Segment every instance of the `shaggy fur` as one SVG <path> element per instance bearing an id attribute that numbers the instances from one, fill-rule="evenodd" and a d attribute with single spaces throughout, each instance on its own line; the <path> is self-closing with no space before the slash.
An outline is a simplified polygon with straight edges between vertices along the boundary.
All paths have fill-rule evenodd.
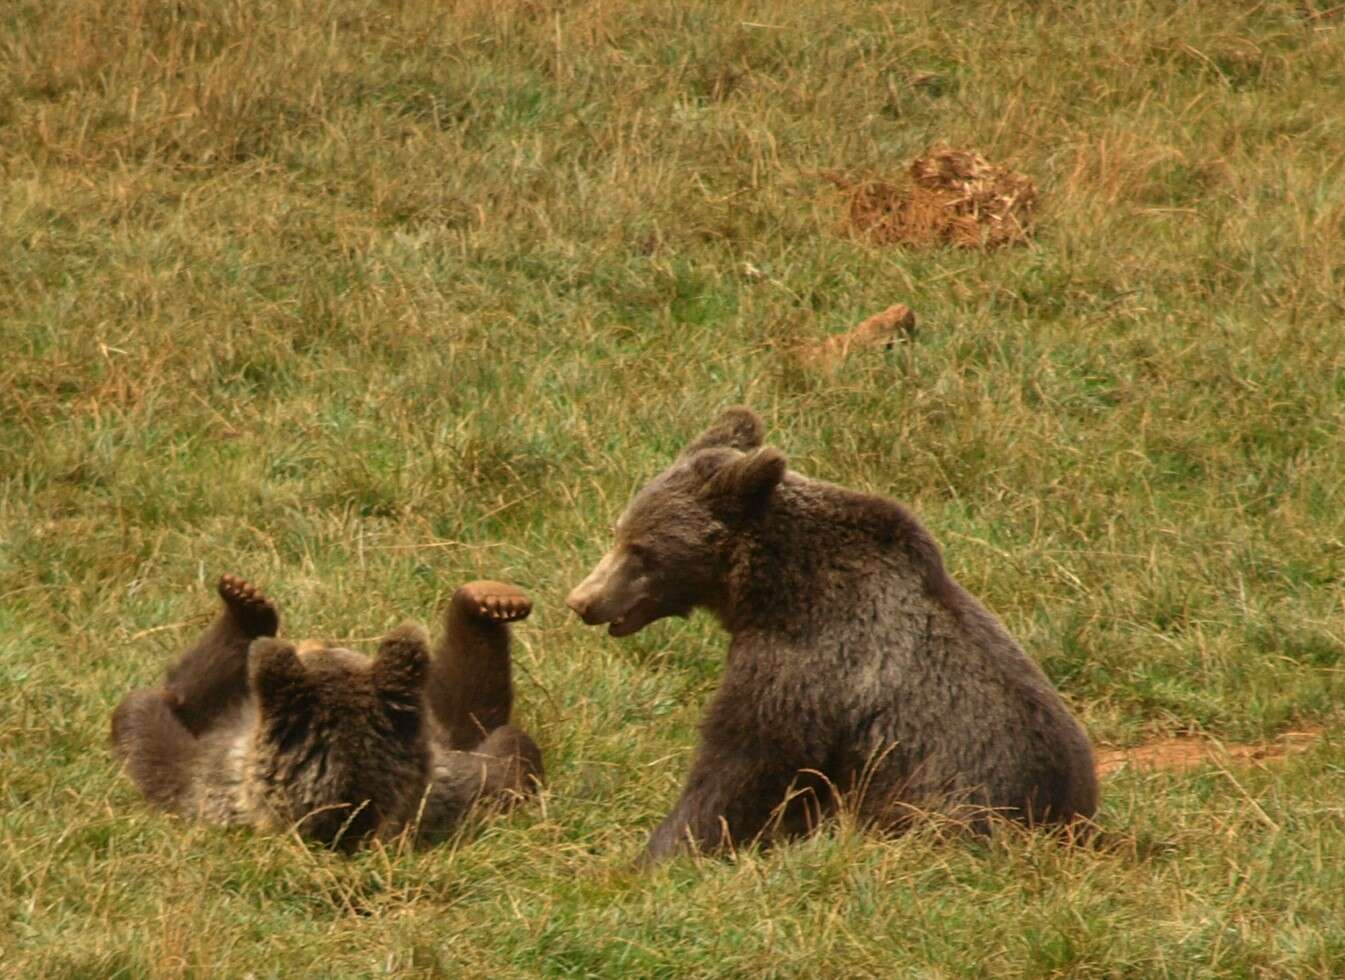
<path id="1" fill-rule="evenodd" d="M 129 693 L 111 720 L 114 750 L 148 801 L 164 809 L 217 824 L 247 824 L 274 831 L 293 828 L 308 839 L 349 850 L 372 837 L 389 838 L 411 828 L 422 841 L 447 835 L 478 800 L 509 800 L 529 791 L 542 774 L 540 754 L 528 735 L 508 724 L 512 698 L 508 622 L 527 617 L 531 602 L 513 587 L 490 582 L 469 583 L 456 592 L 447 612 L 445 634 L 432 658 L 424 630 L 407 624 L 387 634 L 374 658 L 314 642 L 296 646 L 273 638 L 280 620 L 273 604 L 246 582 L 226 575 L 218 587 L 225 608 L 200 640 L 170 669 L 164 688 Z"/>
<path id="2" fill-rule="evenodd" d="M 681 798 L 650 839 L 647 855 L 654 860 L 683 849 L 714 850 L 739 842 L 805 833 L 843 800 L 864 822 L 899 830 L 917 811 L 942 811 L 984 830 L 991 812 L 1030 824 L 1071 825 L 1094 814 L 1098 796 L 1090 742 L 1037 665 L 1027 657 L 994 616 L 946 573 L 937 543 L 915 517 L 900 504 L 788 472 L 783 454 L 762 446 L 762 424 L 750 409 L 732 408 L 635 497 L 618 522 L 614 547 L 567 601 L 588 624 L 608 623 L 612 636 L 630 635 L 657 618 L 708 608 L 731 635 L 725 676 L 701 723 L 701 742 Z"/>

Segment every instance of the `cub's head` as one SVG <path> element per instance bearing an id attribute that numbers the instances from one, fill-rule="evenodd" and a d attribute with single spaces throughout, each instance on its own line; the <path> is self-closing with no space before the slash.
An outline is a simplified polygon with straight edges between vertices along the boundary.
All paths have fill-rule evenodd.
<path id="1" fill-rule="evenodd" d="M 429 659 L 427 635 L 417 626 L 405 625 L 386 636 L 373 660 L 352 651 L 309 642 L 297 647 L 270 637 L 254 641 L 249 652 L 249 682 L 257 710 L 248 774 L 249 785 L 278 828 L 294 826 L 303 837 L 349 849 L 376 832 L 394 830 L 414 813 L 428 776 L 429 751 L 423 718 L 423 690 Z"/>
<path id="2" fill-rule="evenodd" d="M 640 490 L 617 521 L 613 547 L 567 598 L 567 604 L 589 625 L 608 623 L 611 636 L 631 635 L 653 621 L 669 615 L 685 615 L 698 605 L 712 605 L 723 590 L 730 547 L 735 531 L 765 508 L 786 470 L 786 458 L 774 449 L 762 447 L 763 427 L 758 415 L 743 406 L 727 409 L 716 422 L 681 453 L 674 464 Z"/>

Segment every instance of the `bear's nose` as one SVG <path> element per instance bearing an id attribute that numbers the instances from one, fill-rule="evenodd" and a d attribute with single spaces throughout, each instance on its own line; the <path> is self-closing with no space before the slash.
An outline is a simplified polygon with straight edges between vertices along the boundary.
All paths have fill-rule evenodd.
<path id="1" fill-rule="evenodd" d="M 566 599 L 566 605 L 570 608 L 583 619 L 586 619 L 586 614 L 590 605 L 589 598 L 581 592 L 581 587 L 577 587 L 570 592 Z"/>

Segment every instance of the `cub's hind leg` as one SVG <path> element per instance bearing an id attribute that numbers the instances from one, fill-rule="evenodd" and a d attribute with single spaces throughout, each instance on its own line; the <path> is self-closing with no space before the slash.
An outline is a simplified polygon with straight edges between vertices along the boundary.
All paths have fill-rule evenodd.
<path id="1" fill-rule="evenodd" d="M 151 803 L 165 809 L 185 813 L 190 796 L 194 760 L 198 750 L 198 741 L 177 717 L 165 690 L 135 690 L 123 699 L 113 714 L 111 732 L 114 751 L 141 792 Z"/>
<path id="2" fill-rule="evenodd" d="M 531 612 L 531 599 L 513 585 L 490 581 L 475 581 L 461 586 L 454 593 L 445 616 L 444 632 L 432 661 L 426 696 L 431 710 L 447 735 L 452 749 L 467 750 L 476 748 L 494 731 L 509 722 L 512 708 L 512 685 L 509 623 L 524 620 Z"/>
<path id="3" fill-rule="evenodd" d="M 495 729 L 471 754 L 485 759 L 489 761 L 480 796 L 485 799 L 527 795 L 536 789 L 544 776 L 541 750 L 527 733 L 513 725 L 507 724 Z"/>
<path id="4" fill-rule="evenodd" d="M 194 735 L 201 735 L 222 715 L 247 697 L 247 650 L 253 638 L 276 636 L 279 624 L 279 614 L 274 604 L 258 589 L 243 579 L 224 574 L 216 587 L 224 606 L 211 626 L 168 672 L 165 691 L 181 723 Z"/>
<path id="5" fill-rule="evenodd" d="M 528 735 L 513 725 L 504 725 L 497 728 L 471 751 L 437 750 L 427 794 L 415 817 L 417 838 L 425 843 L 439 841 L 456 829 L 467 814 L 480 803 L 505 808 L 534 792 L 544 777 L 540 750 Z M 393 829 L 399 832 L 404 828 L 400 825 Z"/>

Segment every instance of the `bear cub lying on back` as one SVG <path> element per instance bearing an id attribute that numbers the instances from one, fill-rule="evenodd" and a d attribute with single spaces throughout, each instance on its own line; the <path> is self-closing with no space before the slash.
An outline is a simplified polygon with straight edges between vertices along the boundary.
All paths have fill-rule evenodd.
<path id="1" fill-rule="evenodd" d="M 616 524 L 614 546 L 566 601 L 588 624 L 606 623 L 612 636 L 630 635 L 656 619 L 706 607 L 732 635 L 724 677 L 701 722 L 701 741 L 681 798 L 650 839 L 646 855 L 654 860 L 685 849 L 710 851 L 745 841 L 806 833 L 843 799 L 863 822 L 898 830 L 918 811 L 942 811 L 983 830 L 992 812 L 1030 824 L 1068 825 L 1092 817 L 1099 797 L 1090 742 L 1046 678 L 991 613 L 946 573 L 937 544 L 913 515 L 897 503 L 791 473 L 781 452 L 762 447 L 763 423 L 747 408 L 732 408 L 683 452 L 672 466 L 639 491 Z"/>
<path id="2" fill-rule="evenodd" d="M 540 753 L 530 736 L 509 724 L 512 701 L 508 623 L 526 618 L 532 603 L 515 587 L 493 582 L 472 582 L 457 589 L 447 611 L 444 636 L 432 657 L 427 635 L 416 625 L 402 625 L 387 635 L 372 659 L 350 650 L 312 642 L 295 645 L 276 639 L 280 619 L 274 604 L 246 581 L 225 575 L 217 587 L 224 606 L 217 619 L 169 672 L 163 688 L 132 692 L 117 707 L 111 724 L 114 751 L 149 802 L 182 815 L 220 824 L 248 824 L 271 830 L 294 828 L 305 838 L 348 850 L 373 837 L 387 839 L 411 828 L 421 841 L 446 836 L 478 800 L 509 800 L 530 791 L 542 774 Z"/>

